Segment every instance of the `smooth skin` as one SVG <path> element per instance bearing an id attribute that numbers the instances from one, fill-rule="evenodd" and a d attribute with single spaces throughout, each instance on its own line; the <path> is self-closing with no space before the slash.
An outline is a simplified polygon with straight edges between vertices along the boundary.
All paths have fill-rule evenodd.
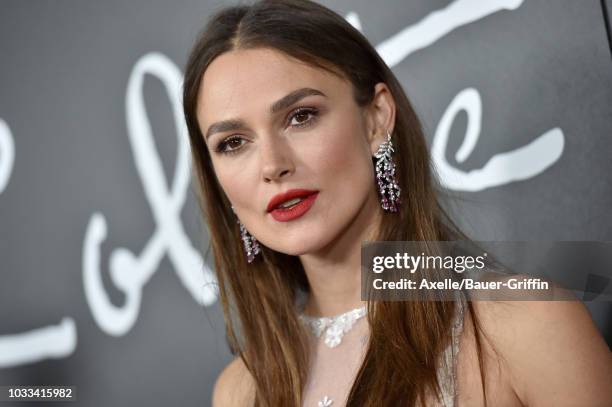
<path id="1" fill-rule="evenodd" d="M 216 174 L 223 189 L 243 224 L 264 245 L 274 250 L 300 257 L 312 290 L 305 309 L 306 314 L 324 316 L 336 315 L 361 305 L 360 292 L 360 243 L 371 238 L 383 215 L 373 180 L 372 156 L 395 123 L 395 103 L 386 84 L 376 84 L 374 101 L 363 109 L 355 103 L 350 82 L 323 70 L 310 66 L 272 49 L 261 48 L 228 52 L 215 58 L 204 74 L 198 98 L 198 119 L 202 133 L 217 128 L 206 140 Z M 486 366 L 489 406 L 553 406 L 557 407 L 612 406 L 612 357 L 609 349 L 583 304 L 578 301 L 543 302 L 530 301 L 520 302 L 483 301 L 474 303 L 484 329 L 491 339 L 491 344 L 485 342 Z M 246 406 L 253 402 L 254 382 L 240 359 L 235 359 L 220 374 L 213 392 L 213 407 Z M 466 318 L 458 359 L 459 406 L 483 406 L 470 318 Z M 293 188 L 315 189 L 321 192 L 311 210 L 302 217 L 289 222 L 277 222 L 266 212 L 270 197 Z M 285 97 L 303 89 L 316 90 L 272 112 L 272 106 Z M 232 119 L 234 126 L 222 128 L 211 125 Z"/>

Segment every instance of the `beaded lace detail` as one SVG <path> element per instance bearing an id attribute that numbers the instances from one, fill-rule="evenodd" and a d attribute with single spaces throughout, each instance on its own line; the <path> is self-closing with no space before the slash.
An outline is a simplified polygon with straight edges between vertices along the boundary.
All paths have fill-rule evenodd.
<path id="1" fill-rule="evenodd" d="M 324 342 L 328 347 L 333 348 L 339 345 L 344 335 L 351 330 L 356 321 L 366 315 L 366 306 L 363 306 L 333 317 L 311 317 L 301 314 L 299 315 L 299 319 L 304 323 L 317 338 L 321 337 L 323 333 L 325 333 Z"/>

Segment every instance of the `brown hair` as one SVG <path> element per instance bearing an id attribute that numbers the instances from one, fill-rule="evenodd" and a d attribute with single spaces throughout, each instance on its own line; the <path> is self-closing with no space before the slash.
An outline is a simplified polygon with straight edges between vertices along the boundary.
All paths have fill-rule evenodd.
<path id="1" fill-rule="evenodd" d="M 307 378 L 308 354 L 304 331 L 296 315 L 295 298 L 298 289 L 308 291 L 308 283 L 299 258 L 281 253 L 262 246 L 262 258 L 248 265 L 242 250 L 239 229 L 227 198 L 217 180 L 196 116 L 198 92 L 204 72 L 216 57 L 231 50 L 264 47 L 274 49 L 312 65 L 344 76 L 352 82 L 356 104 L 364 107 L 372 101 L 376 83 L 386 83 L 395 101 L 397 111 L 393 137 L 399 185 L 404 194 L 399 212 L 383 216 L 377 241 L 425 241 L 466 239 L 464 234 L 455 226 L 438 201 L 430 159 L 421 125 L 398 80 L 363 35 L 336 13 L 311 1 L 283 0 L 263 0 L 251 5 L 225 8 L 212 17 L 195 43 L 186 65 L 183 100 L 195 171 L 199 185 L 200 205 L 208 224 L 219 287 L 220 300 L 226 317 L 227 338 L 233 353 L 240 355 L 255 381 L 255 406 L 300 406 L 303 387 Z M 451 301 L 368 302 L 368 318 L 371 328 L 369 347 L 350 393 L 347 406 L 414 406 L 425 401 L 427 393 L 441 394 L 436 372 L 436 364 L 449 340 L 456 304 Z M 483 394 L 486 398 L 480 335 L 475 333 Z M 475 331 L 481 331 L 472 304 L 468 303 L 468 311 L 472 317 Z"/>

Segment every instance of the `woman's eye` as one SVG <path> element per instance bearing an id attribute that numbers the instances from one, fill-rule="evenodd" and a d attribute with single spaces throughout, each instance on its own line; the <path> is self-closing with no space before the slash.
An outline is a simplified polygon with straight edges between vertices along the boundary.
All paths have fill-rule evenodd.
<path id="1" fill-rule="evenodd" d="M 302 127 L 310 124 L 314 120 L 318 113 L 318 110 L 313 108 L 299 108 L 291 115 L 291 119 L 289 124 L 295 127 Z"/>
<path id="2" fill-rule="evenodd" d="M 240 149 L 243 144 L 243 139 L 239 137 L 235 136 L 231 136 L 220 142 L 216 149 L 217 152 L 225 154 L 234 154 Z"/>
<path id="3" fill-rule="evenodd" d="M 304 127 L 312 124 L 318 115 L 319 111 L 315 108 L 298 108 L 289 116 L 290 118 L 289 125 L 296 127 Z M 218 153 L 225 154 L 236 154 L 246 142 L 243 138 L 236 136 L 230 136 L 219 143 L 215 149 Z"/>

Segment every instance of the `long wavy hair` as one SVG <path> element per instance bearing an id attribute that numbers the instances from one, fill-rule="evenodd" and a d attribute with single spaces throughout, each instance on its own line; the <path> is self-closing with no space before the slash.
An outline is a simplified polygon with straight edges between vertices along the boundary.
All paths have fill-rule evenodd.
<path id="1" fill-rule="evenodd" d="M 231 351 L 241 358 L 255 381 L 255 406 L 301 406 L 309 358 L 305 331 L 297 317 L 295 302 L 297 290 L 309 291 L 308 282 L 299 257 L 283 254 L 262 245 L 262 253 L 255 262 L 248 264 L 243 253 L 238 225 L 227 198 L 218 182 L 197 118 L 198 92 L 204 72 L 216 57 L 232 50 L 269 48 L 351 80 L 355 102 L 363 107 L 372 102 L 375 84 L 382 82 L 388 86 L 394 99 L 397 111 L 393 137 L 397 179 L 404 194 L 399 212 L 383 216 L 377 241 L 441 241 L 467 239 L 444 210 L 439 201 L 438 187 L 420 121 L 396 77 L 363 35 L 336 13 L 314 2 L 303 0 L 263 0 L 252 4 L 224 8 L 211 17 L 192 48 L 185 70 L 183 101 L 191 148 L 200 206 L 208 226 L 219 287 L 219 294 L 225 317 L 227 338 Z M 368 319 L 371 329 L 367 352 L 348 397 L 347 406 L 415 406 L 424 402 L 428 393 L 440 397 L 441 387 L 436 374 L 437 363 L 449 341 L 457 305 L 452 301 L 368 301 Z M 481 345 L 482 331 L 472 305 L 468 303 L 467 309 L 473 320 L 483 395 L 486 403 L 484 368 Z"/>

